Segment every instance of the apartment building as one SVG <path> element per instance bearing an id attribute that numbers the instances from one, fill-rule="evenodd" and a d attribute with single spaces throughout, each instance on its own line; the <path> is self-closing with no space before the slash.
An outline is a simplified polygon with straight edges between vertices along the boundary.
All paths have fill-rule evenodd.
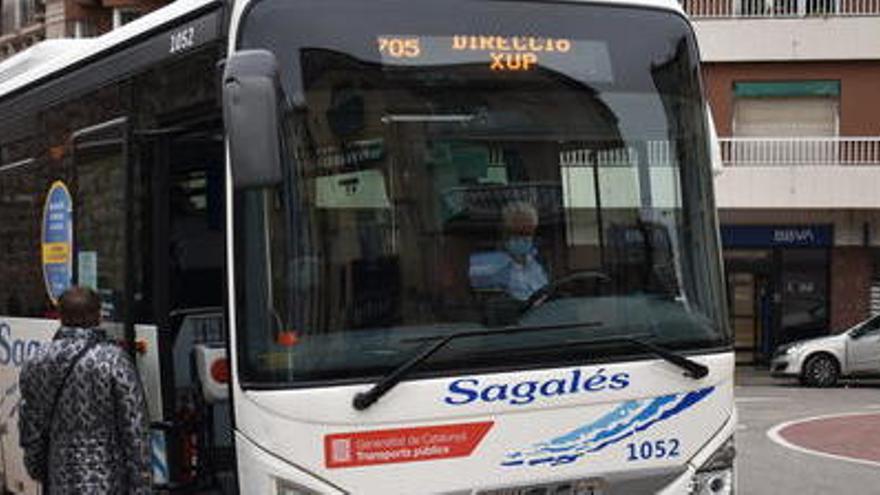
<path id="1" fill-rule="evenodd" d="M 83 38 L 96 36 L 122 25 L 138 17 L 167 3 L 167 0 L 0 0 L 0 60 L 39 42 L 45 39 L 62 38 Z"/>
<path id="2" fill-rule="evenodd" d="M 841 331 L 880 308 L 880 180 L 880 0 L 683 0 L 684 8 L 693 19 L 704 62 L 704 82 L 721 141 L 724 166 L 716 181 L 731 316 L 739 362 L 763 362 L 780 343 Z"/>

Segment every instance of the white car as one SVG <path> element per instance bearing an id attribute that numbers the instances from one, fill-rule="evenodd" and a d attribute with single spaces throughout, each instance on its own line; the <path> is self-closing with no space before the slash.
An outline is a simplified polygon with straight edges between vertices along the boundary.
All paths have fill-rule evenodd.
<path id="1" fill-rule="evenodd" d="M 823 337 L 789 343 L 777 348 L 771 360 L 771 375 L 776 376 L 797 377 L 803 385 L 822 387 L 832 387 L 839 378 L 869 375 L 880 376 L 880 314 L 861 322 L 842 333 Z"/>

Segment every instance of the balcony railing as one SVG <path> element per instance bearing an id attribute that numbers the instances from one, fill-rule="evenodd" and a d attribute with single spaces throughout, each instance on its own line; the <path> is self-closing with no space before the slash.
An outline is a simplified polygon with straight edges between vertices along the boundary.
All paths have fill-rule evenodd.
<path id="1" fill-rule="evenodd" d="M 680 0 L 683 8 L 692 18 L 786 18 L 810 16 L 880 16 L 880 0 Z"/>
<path id="2" fill-rule="evenodd" d="M 587 150 L 573 150 L 560 153 L 559 157 L 561 167 L 588 167 L 596 165 L 602 167 L 630 167 L 639 163 L 639 156 L 643 154 L 649 166 L 668 166 L 673 163 L 674 150 L 670 141 L 662 140 L 649 140 L 644 142 L 644 147 L 630 146 L 623 148 L 601 149 L 597 151 Z"/>
<path id="3" fill-rule="evenodd" d="M 720 138 L 720 142 L 723 162 L 727 166 L 825 165 L 863 166 L 868 165 L 880 165 L 880 137 L 838 137 L 820 138 Z"/>

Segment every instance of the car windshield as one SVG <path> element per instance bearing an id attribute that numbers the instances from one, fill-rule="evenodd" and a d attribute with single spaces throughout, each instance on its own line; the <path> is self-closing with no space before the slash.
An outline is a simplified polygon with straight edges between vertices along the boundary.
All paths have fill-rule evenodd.
<path id="1" fill-rule="evenodd" d="M 255 5 L 242 25 L 241 48 L 268 48 L 278 56 L 287 103 L 283 133 L 287 144 L 285 181 L 280 187 L 239 193 L 236 202 L 236 264 L 241 379 L 248 384 L 292 385 L 327 380 L 363 380 L 386 373 L 433 339 L 464 330 L 521 325 L 565 328 L 458 340 L 422 366 L 424 372 L 445 373 L 580 363 L 590 359 L 626 359 L 643 351 L 626 345 L 586 351 L 568 344 L 594 335 L 645 334 L 655 343 L 681 350 L 719 348 L 730 342 L 724 321 L 705 121 L 693 37 L 683 18 L 668 12 L 582 5 L 505 2 L 454 2 L 468 20 L 451 22 L 435 2 L 262 1 Z M 596 321 L 585 329 L 571 324 Z"/>

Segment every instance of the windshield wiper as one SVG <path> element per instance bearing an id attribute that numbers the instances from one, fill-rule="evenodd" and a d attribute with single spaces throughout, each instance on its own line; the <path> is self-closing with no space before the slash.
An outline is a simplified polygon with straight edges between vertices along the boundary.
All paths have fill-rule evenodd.
<path id="1" fill-rule="evenodd" d="M 574 345 L 592 345 L 608 343 L 613 344 L 625 343 L 630 344 L 657 356 L 666 361 L 685 370 L 684 376 L 697 380 L 706 376 L 709 371 L 708 367 L 698 362 L 657 345 L 638 339 L 636 335 L 630 336 L 620 336 L 598 339 L 566 341 L 567 344 Z M 652 334 L 644 334 L 648 337 Z"/>
<path id="2" fill-rule="evenodd" d="M 604 325 L 598 321 L 557 325 L 515 326 L 491 329 L 465 331 L 437 337 L 437 341 L 387 374 L 367 391 L 357 393 L 353 400 L 353 407 L 357 410 L 364 410 L 368 408 L 400 382 L 409 372 L 452 341 L 465 338 L 526 332 L 556 330 L 575 328 L 590 328 Z M 576 345 L 594 345 L 618 343 L 629 343 L 649 352 L 687 371 L 684 375 L 699 380 L 708 374 L 708 367 L 702 364 L 653 344 L 641 341 L 634 335 L 603 338 L 569 342 Z"/>

